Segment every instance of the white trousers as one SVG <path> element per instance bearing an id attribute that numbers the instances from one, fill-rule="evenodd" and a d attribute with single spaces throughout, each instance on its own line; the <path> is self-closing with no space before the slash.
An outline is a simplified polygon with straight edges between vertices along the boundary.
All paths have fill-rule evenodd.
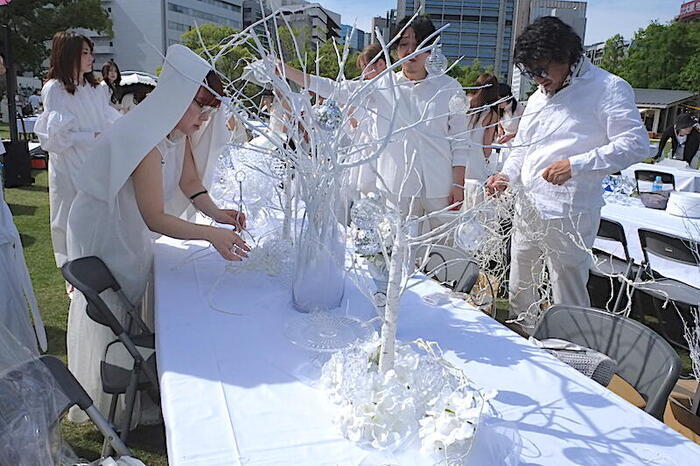
<path id="1" fill-rule="evenodd" d="M 510 314 L 512 318 L 527 311 L 536 316 L 539 311 L 539 305 L 542 301 L 538 290 L 544 265 L 546 264 L 551 284 L 553 303 L 590 307 L 590 301 L 586 287 L 591 263 L 590 249 L 595 239 L 600 219 L 600 211 L 577 214 L 569 218 L 540 220 L 535 233 L 531 230 L 515 229 L 512 239 L 509 286 Z M 516 219 L 515 224 L 527 224 L 521 219 Z"/>
<path id="2" fill-rule="evenodd" d="M 398 207 L 402 215 L 408 215 L 418 217 L 444 209 L 450 205 L 448 197 L 440 198 L 425 198 L 417 197 L 415 198 L 407 197 L 405 198 L 400 198 Z M 444 218 L 437 216 L 429 218 L 426 223 L 421 227 L 423 232 L 432 230 L 443 224 L 450 218 L 447 214 Z"/>

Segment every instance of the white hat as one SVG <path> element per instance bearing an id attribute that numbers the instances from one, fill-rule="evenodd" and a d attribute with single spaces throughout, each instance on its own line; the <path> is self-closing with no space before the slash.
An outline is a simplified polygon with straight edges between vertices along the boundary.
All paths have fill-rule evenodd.
<path id="1" fill-rule="evenodd" d="M 84 178 L 80 189 L 99 199 L 106 200 L 111 204 L 134 170 L 147 154 L 173 130 L 188 108 L 212 67 L 204 60 L 188 48 L 176 43 L 168 48 L 162 72 L 155 89 L 137 106 L 127 114 L 119 119 L 96 139 L 93 147 L 88 153 L 83 170 Z"/>

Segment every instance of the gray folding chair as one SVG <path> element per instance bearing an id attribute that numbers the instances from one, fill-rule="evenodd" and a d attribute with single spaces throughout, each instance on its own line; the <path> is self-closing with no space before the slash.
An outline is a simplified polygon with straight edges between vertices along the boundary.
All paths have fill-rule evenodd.
<path id="1" fill-rule="evenodd" d="M 635 297 L 640 304 L 636 308 L 651 309 L 653 317 L 658 321 L 657 330 L 674 346 L 688 350 L 688 346 L 684 336 L 684 327 L 683 320 L 691 322 L 691 308 L 698 308 L 700 304 L 700 289 L 679 281 L 664 277 L 653 270 L 653 257 L 662 258 L 688 267 L 689 270 L 700 268 L 700 244 L 686 239 L 655 231 L 640 228 L 638 232 L 644 257 L 644 261 L 635 278 L 635 292 L 639 295 Z"/>
<path id="2" fill-rule="evenodd" d="M 566 340 L 592 349 L 605 354 L 617 362 L 617 375 L 635 388 L 646 401 L 645 411 L 662 421 L 666 402 L 679 376 L 681 367 L 680 360 L 673 348 L 660 336 L 647 327 L 634 320 L 596 309 L 572 306 L 554 305 L 545 312 L 533 334 L 536 339 L 555 338 Z"/>
<path id="3" fill-rule="evenodd" d="M 453 291 L 467 294 L 470 293 L 479 277 L 479 267 L 473 260 L 471 256 L 464 251 L 444 245 L 436 245 L 423 245 L 418 248 L 416 256 L 417 264 L 421 271 L 431 278 L 434 278 L 449 288 Z"/>
<path id="4" fill-rule="evenodd" d="M 61 449 L 49 452 L 55 445 L 54 431 L 59 428 L 59 421 L 71 406 L 77 405 L 86 413 L 118 456 L 131 456 L 130 451 L 119 437 L 112 426 L 96 408 L 91 398 L 63 363 L 53 356 L 44 355 L 38 358 L 30 359 L 2 372 L 0 376 L 0 430 L 12 438 L 3 438 L 4 449 L 0 454 L 0 464 L 27 465 L 47 464 L 55 459 L 54 455 L 64 455 L 65 450 Z M 24 437 L 28 432 L 31 438 Z"/>
<path id="5" fill-rule="evenodd" d="M 632 279 L 634 274 L 634 262 L 629 253 L 624 229 L 619 222 L 601 218 L 597 237 L 606 240 L 618 242 L 622 247 L 625 259 L 621 260 L 613 255 L 593 248 L 595 263 L 590 267 L 587 287 L 592 307 L 606 309 L 614 313 L 620 309 L 624 299 L 627 295 L 628 284 L 627 280 Z"/>
<path id="6" fill-rule="evenodd" d="M 144 390 L 157 405 L 160 400 L 156 365 L 155 344 L 155 336 L 140 317 L 137 311 L 124 294 L 119 284 L 102 260 L 94 256 L 90 256 L 67 262 L 62 268 L 63 277 L 85 296 L 87 303 L 87 314 L 93 321 L 111 328 L 117 339 L 108 345 L 100 367 L 102 385 L 104 392 L 113 395 L 108 416 L 109 423 L 114 421 L 119 396 L 123 394 L 126 402 L 125 413 L 120 423 L 120 434 L 122 441 L 126 443 L 129 431 L 137 394 Z M 125 326 L 120 322 L 99 294 L 107 290 L 113 290 L 128 311 Z M 128 369 L 112 363 L 109 358 L 110 352 L 122 346 L 133 359 L 133 367 Z M 142 354 L 142 350 L 152 353 L 146 359 Z M 108 454 L 108 446 L 106 442 L 103 454 Z"/>

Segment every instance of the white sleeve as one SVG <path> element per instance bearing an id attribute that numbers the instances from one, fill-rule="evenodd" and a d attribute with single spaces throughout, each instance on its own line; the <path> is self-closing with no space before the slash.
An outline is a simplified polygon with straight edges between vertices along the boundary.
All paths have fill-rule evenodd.
<path id="1" fill-rule="evenodd" d="M 43 149 L 49 152 L 61 153 L 78 143 L 92 140 L 95 136 L 93 131 L 80 131 L 78 120 L 67 107 L 65 92 L 59 83 L 54 82 L 46 85 L 42 91 L 45 110 L 38 117 L 34 129 Z"/>
<path id="2" fill-rule="evenodd" d="M 609 174 L 619 171 L 649 156 L 649 141 L 646 129 L 641 120 L 639 112 L 636 106 L 633 90 L 628 83 L 620 79 L 615 79 L 611 84 L 602 98 L 599 116 L 603 122 L 609 143 L 584 153 L 575 155 L 569 158 L 573 177 L 581 173 L 599 172 Z"/>
<path id="3" fill-rule="evenodd" d="M 469 145 L 467 141 L 468 136 L 467 127 L 467 118 L 466 113 L 461 111 L 457 112 L 452 112 L 448 107 L 447 111 L 448 115 L 448 135 L 450 138 L 450 147 L 452 155 L 452 166 L 467 166 Z M 464 95 L 464 92 L 459 85 L 451 95 L 452 96 L 461 94 Z"/>
<path id="4" fill-rule="evenodd" d="M 340 82 L 327 78 L 311 75 L 310 76 L 309 90 L 326 99 L 333 98 L 339 105 L 347 105 L 351 95 L 361 87 L 363 83 L 362 81 L 349 81 L 347 80 Z"/>

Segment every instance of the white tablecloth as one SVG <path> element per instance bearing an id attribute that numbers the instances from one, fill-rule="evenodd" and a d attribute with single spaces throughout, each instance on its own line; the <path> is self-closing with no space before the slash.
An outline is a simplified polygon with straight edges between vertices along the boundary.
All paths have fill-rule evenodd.
<path id="1" fill-rule="evenodd" d="M 700 170 L 696 170 L 688 168 L 684 169 L 656 164 L 637 163 L 621 171 L 622 175 L 634 179 L 635 177 L 634 172 L 637 170 L 651 170 L 673 174 L 675 180 L 676 190 L 681 191 L 700 192 Z"/>
<path id="2" fill-rule="evenodd" d="M 18 132 L 23 133 L 33 133 L 35 124 L 38 118 L 37 116 L 31 116 L 29 117 L 25 117 L 21 119 L 17 117 L 17 128 Z"/>
<path id="3" fill-rule="evenodd" d="M 607 219 L 616 221 L 622 224 L 628 244 L 629 255 L 638 263 L 642 263 L 643 255 L 638 233 L 639 228 L 658 231 L 687 239 L 694 239 L 700 242 L 700 219 L 690 219 L 672 215 L 663 210 L 645 208 L 638 199 L 631 199 L 632 205 L 607 204 L 601 208 L 601 217 Z M 687 266 L 679 263 L 654 256 L 650 258 L 653 269 L 662 275 L 696 287 L 700 289 L 700 270 L 696 267 Z M 619 243 L 603 240 L 597 238 L 594 244 L 596 248 L 615 255 L 620 258 L 624 258 L 624 252 Z"/>
<path id="4" fill-rule="evenodd" d="M 216 300 L 240 316 L 213 310 L 208 306 L 208 291 L 223 271 L 224 262 L 214 255 L 193 264 L 179 266 L 188 254 L 200 248 L 196 244 L 164 239 L 157 243 L 155 261 L 155 316 L 158 363 L 170 465 L 358 465 L 370 454 L 344 439 L 332 422 L 334 409 L 323 393 L 300 381 L 297 374 L 312 356 L 289 342 L 284 333 L 285 322 L 296 316 L 288 287 L 273 278 L 254 272 L 231 274 L 222 282 Z M 623 465 L 662 464 L 680 466 L 700 462 L 700 448 L 638 409 L 527 342 L 487 316 L 458 301 L 442 307 L 426 306 L 419 296 L 441 289 L 435 284 L 425 282 L 404 295 L 398 335 L 404 342 L 419 337 L 440 342 L 447 358 L 459 364 L 478 385 L 499 390 L 495 402 L 503 420 L 514 422 L 522 442 L 521 465 L 561 465 L 570 464 Z M 372 313 L 367 300 L 349 285 L 344 304 L 356 315 L 367 317 Z"/>

